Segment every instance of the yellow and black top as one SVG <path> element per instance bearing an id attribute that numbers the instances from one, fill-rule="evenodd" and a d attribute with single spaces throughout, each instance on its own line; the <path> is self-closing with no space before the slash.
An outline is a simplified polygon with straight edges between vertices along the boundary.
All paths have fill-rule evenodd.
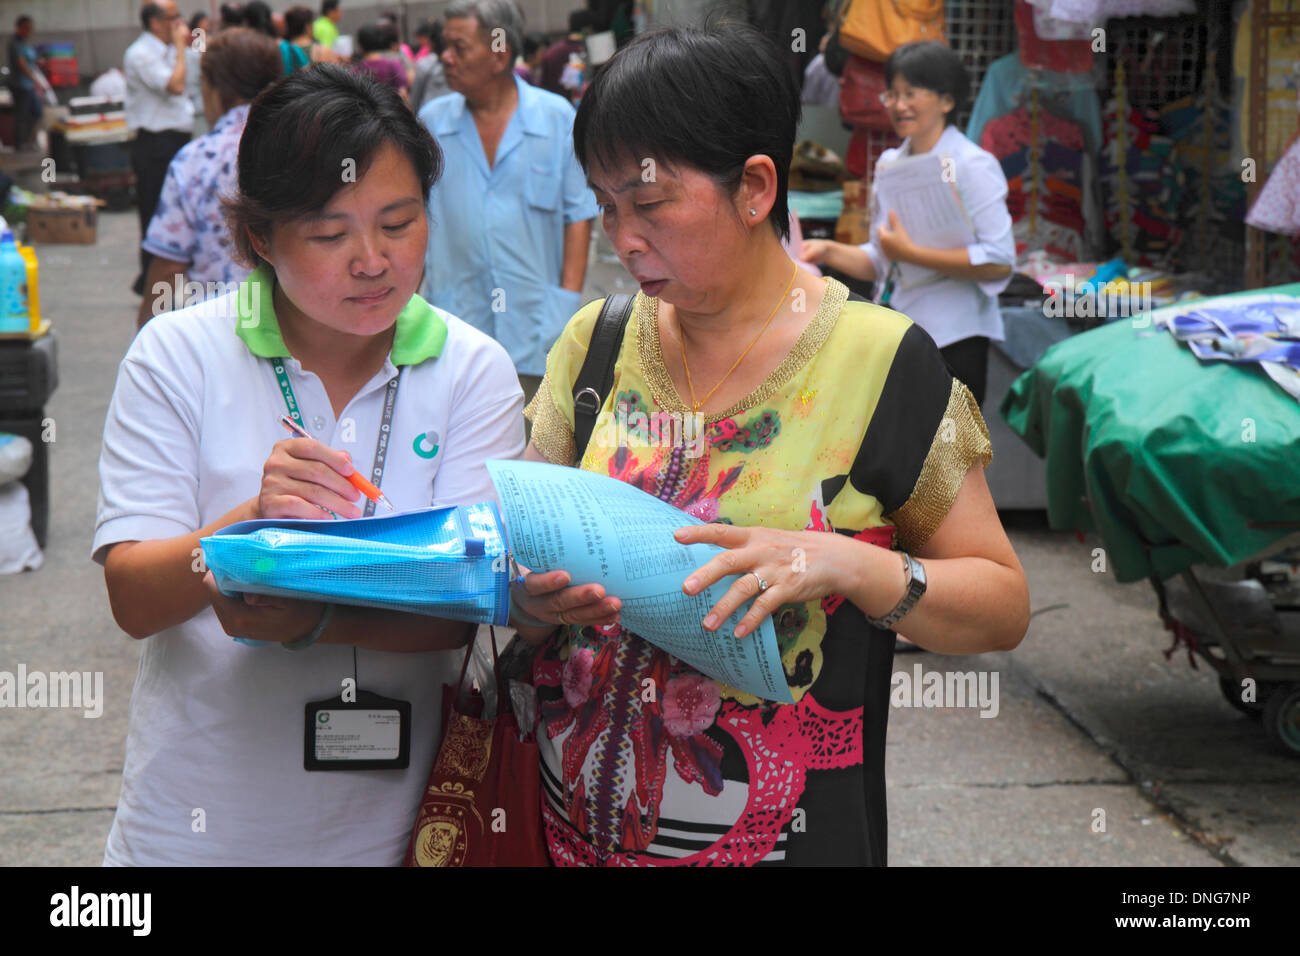
<path id="1" fill-rule="evenodd" d="M 885 864 L 884 762 L 893 637 L 871 627 L 857 607 L 833 594 L 819 602 L 782 606 L 774 622 L 794 705 L 777 705 L 717 683 L 623 629 L 572 628 L 538 654 L 536 673 L 546 732 L 541 735 L 548 839 L 556 863 L 804 863 Z M 668 378 L 661 351 L 655 300 L 638 295 L 615 368 L 615 381 L 580 466 L 628 482 L 705 521 L 843 533 L 884 546 L 917 549 L 944 520 L 971 465 L 992 459 L 987 429 L 970 391 L 951 375 L 928 333 L 893 310 L 849 299 L 844 285 L 829 279 L 825 298 L 785 361 L 743 401 L 705 420 L 701 435 L 681 426 L 689 410 Z M 572 391 L 601 303 L 597 300 L 574 316 L 549 354 L 544 382 L 526 413 L 533 422 L 532 441 L 552 463 L 571 464 L 574 449 Z M 661 693 L 642 694 L 648 678 Z"/>

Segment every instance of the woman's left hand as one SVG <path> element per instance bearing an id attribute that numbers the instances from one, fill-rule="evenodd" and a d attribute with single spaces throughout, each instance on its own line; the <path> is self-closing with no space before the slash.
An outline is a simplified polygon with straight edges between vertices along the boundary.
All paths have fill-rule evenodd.
<path id="1" fill-rule="evenodd" d="M 788 531 L 759 527 L 744 527 L 713 523 L 681 527 L 673 533 L 679 544 L 707 543 L 727 548 L 689 575 L 683 585 L 685 594 L 696 595 L 725 576 L 740 575 L 702 622 L 706 630 L 716 630 L 739 607 L 751 599 L 755 600 L 736 628 L 735 637 L 745 637 L 782 605 L 819 600 L 829 594 L 843 593 L 854 554 L 844 544 L 862 546 L 837 534 L 814 531 Z M 759 577 L 769 586 L 761 591 Z"/>
<path id="2" fill-rule="evenodd" d="M 878 244 L 885 257 L 894 262 L 910 262 L 913 257 L 915 247 L 909 235 L 898 218 L 897 213 L 891 210 L 888 217 L 889 221 L 888 227 L 883 223 L 878 230 Z"/>
<path id="3" fill-rule="evenodd" d="M 311 634 L 321 620 L 325 607 L 324 603 L 245 593 L 233 597 L 223 594 L 217 586 L 210 570 L 204 577 L 204 584 L 222 627 L 229 636 L 253 640 L 287 643 L 302 639 Z"/>

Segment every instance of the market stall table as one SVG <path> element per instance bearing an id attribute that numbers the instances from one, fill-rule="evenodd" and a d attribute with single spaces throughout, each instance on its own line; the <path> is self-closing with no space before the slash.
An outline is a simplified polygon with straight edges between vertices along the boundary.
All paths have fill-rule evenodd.
<path id="1" fill-rule="evenodd" d="M 1255 366 L 1200 362 L 1185 345 L 1141 315 L 1068 338 L 1050 349 L 1011 386 L 999 409 L 1010 427 L 1047 463 L 1048 522 L 1054 529 L 1095 531 L 1104 540 L 1108 565 L 1121 583 L 1149 578 L 1158 592 L 1167 626 L 1164 580 L 1178 574 L 1186 583 L 1210 633 L 1189 636 L 1195 650 L 1219 672 L 1225 693 L 1238 709 L 1261 712 L 1271 738 L 1300 755 L 1300 626 L 1262 642 L 1244 640 L 1213 606 L 1192 569 L 1196 564 L 1231 568 L 1273 554 L 1297 538 L 1300 528 L 1300 404 Z M 1245 707 L 1231 696 L 1250 677 L 1260 688 L 1257 706 Z M 1266 293 L 1300 295 L 1300 283 L 1237 295 Z"/>

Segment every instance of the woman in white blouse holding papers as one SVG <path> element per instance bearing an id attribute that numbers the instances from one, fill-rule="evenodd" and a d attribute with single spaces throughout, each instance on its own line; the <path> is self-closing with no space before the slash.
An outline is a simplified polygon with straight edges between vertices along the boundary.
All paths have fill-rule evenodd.
<path id="1" fill-rule="evenodd" d="M 896 160 L 933 152 L 950 163 L 941 167 L 952 176 L 974 234 L 974 242 L 954 248 L 929 248 L 916 243 L 896 214 L 883 215 L 874 201 L 870 240 L 860 246 L 811 239 L 803 244 L 802 258 L 857 278 L 874 281 L 877 301 L 907 315 L 931 335 L 955 376 L 964 382 L 982 405 L 986 383 L 988 341 L 1003 339 L 1003 326 L 996 298 L 1009 281 L 1016 254 L 1011 219 L 1006 206 L 1007 182 L 997 158 L 969 141 L 953 123 L 970 89 L 969 75 L 955 52 L 937 42 L 910 43 L 895 50 L 884 67 L 888 90 L 882 97 L 897 133 L 905 139 L 899 148 L 883 152 L 876 171 Z M 907 281 L 899 275 L 898 264 L 911 264 L 932 273 Z"/>

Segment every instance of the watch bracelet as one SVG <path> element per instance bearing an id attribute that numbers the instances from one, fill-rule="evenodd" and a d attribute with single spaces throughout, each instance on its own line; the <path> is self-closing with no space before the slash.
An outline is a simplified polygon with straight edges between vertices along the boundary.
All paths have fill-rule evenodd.
<path id="1" fill-rule="evenodd" d="M 913 595 L 912 588 L 914 578 L 912 567 L 913 558 L 907 552 L 901 551 L 905 574 L 905 592 L 900 600 L 890 612 L 879 618 L 867 617 L 868 622 L 874 627 L 884 630 L 892 630 L 894 625 L 907 614 L 919 599 L 919 594 Z"/>

